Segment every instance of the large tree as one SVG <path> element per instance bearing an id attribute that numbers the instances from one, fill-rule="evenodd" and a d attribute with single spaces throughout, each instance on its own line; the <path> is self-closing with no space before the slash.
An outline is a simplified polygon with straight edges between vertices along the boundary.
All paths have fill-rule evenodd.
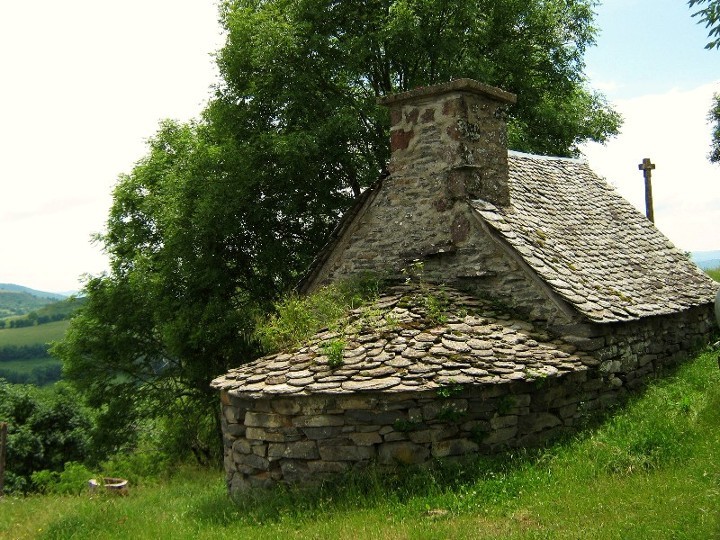
<path id="1" fill-rule="evenodd" d="M 708 37 L 710 40 L 705 46 L 706 49 L 720 48 L 720 1 L 716 0 L 688 0 L 688 5 L 690 8 L 699 7 L 691 16 L 699 18 L 698 22 L 705 25 L 708 30 Z"/>
<path id="2" fill-rule="evenodd" d="M 705 46 L 706 49 L 720 49 L 720 0 L 689 0 L 688 4 L 690 8 L 703 6 L 691 15 L 699 18 L 698 23 L 704 24 L 708 31 L 708 37 L 710 40 Z M 714 163 L 720 163 L 720 94 L 715 94 L 713 98 L 713 103 L 708 115 L 708 120 L 712 126 L 712 130 L 711 149 L 707 159 Z"/>
<path id="3" fill-rule="evenodd" d="M 227 31 L 227 42 L 217 55 L 222 81 L 199 122 L 182 125 L 166 122 L 151 141 L 148 155 L 117 184 L 106 233 L 98 237 L 112 259 L 110 273 L 90 279 L 85 290 L 90 300 L 57 350 L 64 357 L 67 376 L 81 386 L 94 403 L 120 422 L 118 434 L 138 412 L 179 415 L 187 427 L 199 425 L 193 416 L 215 410 L 215 398 L 208 388 L 209 380 L 231 366 L 251 359 L 260 352 L 252 336 L 255 320 L 305 269 L 339 215 L 363 189 L 375 180 L 388 159 L 388 113 L 376 104 L 377 96 L 461 77 L 472 77 L 519 94 L 518 105 L 510 111 L 510 145 L 517 150 L 573 156 L 584 140 L 602 141 L 617 131 L 620 119 L 599 94 L 588 89 L 583 73 L 583 54 L 593 42 L 593 0 L 368 0 L 356 3 L 333 0 L 234 0 L 221 4 L 221 21 Z"/>

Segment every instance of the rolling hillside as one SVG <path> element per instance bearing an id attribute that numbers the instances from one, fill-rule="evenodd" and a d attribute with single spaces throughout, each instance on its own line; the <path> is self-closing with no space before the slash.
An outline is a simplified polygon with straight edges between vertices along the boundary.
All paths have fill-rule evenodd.
<path id="1" fill-rule="evenodd" d="M 65 298 L 64 296 L 56 293 L 44 292 L 13 284 L 0 283 L 0 319 L 10 317 L 21 316 L 31 312 L 49 304 L 56 302 Z"/>

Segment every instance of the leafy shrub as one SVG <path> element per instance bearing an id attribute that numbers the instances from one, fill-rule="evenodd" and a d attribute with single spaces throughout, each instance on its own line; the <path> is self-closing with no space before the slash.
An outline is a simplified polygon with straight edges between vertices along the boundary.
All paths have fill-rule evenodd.
<path id="1" fill-rule="evenodd" d="M 344 340 L 339 339 L 335 339 L 323 345 L 322 349 L 322 353 L 328 357 L 328 366 L 333 369 L 340 367 L 343 363 L 343 352 L 346 344 Z"/>
<path id="2" fill-rule="evenodd" d="M 64 469 L 60 472 L 45 470 L 34 472 L 31 477 L 33 486 L 37 491 L 42 493 L 55 494 L 66 494 L 77 495 L 84 491 L 88 486 L 88 482 L 95 474 L 80 463 L 73 462 L 69 462 L 64 465 Z"/>
<path id="3" fill-rule="evenodd" d="M 7 480 L 6 487 L 8 492 L 26 492 L 32 489 L 31 474 L 43 470 L 60 472 L 67 461 L 84 461 L 91 450 L 92 421 L 90 412 L 82 406 L 78 394 L 68 386 L 61 383 L 47 389 L 21 385 L 11 385 L 0 378 L 0 421 L 8 422 L 7 456 L 6 467 Z"/>
<path id="4" fill-rule="evenodd" d="M 358 307 L 377 297 L 381 284 L 381 279 L 371 274 L 367 274 L 356 278 L 342 281 L 322 288 L 310 295 L 303 297 L 291 293 L 275 305 L 275 314 L 258 323 L 256 334 L 265 352 L 270 353 L 296 346 L 323 328 L 330 326 L 341 318 L 350 310 Z"/>

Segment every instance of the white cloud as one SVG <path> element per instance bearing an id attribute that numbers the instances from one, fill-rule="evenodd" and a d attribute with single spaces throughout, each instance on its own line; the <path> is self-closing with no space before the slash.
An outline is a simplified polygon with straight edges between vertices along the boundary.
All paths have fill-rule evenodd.
<path id="1" fill-rule="evenodd" d="M 720 222 L 720 166 L 710 164 L 707 159 L 712 131 L 706 119 L 714 92 L 720 91 L 720 81 L 685 91 L 673 90 L 664 94 L 650 95 L 615 102 L 615 106 L 625 119 L 622 133 L 605 146 L 593 143 L 586 146 L 584 152 L 592 168 L 617 187 L 618 191 L 644 214 L 645 210 L 643 176 L 637 165 L 647 156 L 657 165 L 652 175 L 652 183 L 656 224 L 679 248 L 691 251 L 720 249 L 720 237 L 717 227 Z"/>
<path id="2" fill-rule="evenodd" d="M 185 120 L 199 114 L 216 76 L 211 54 L 222 44 L 215 3 L 202 0 L 179 2 L 172 0 L 126 0 L 120 4 L 87 0 L 37 0 L 33 2 L 0 2 L 0 80 L 0 156 L 0 282 L 11 282 L 49 291 L 78 289 L 78 277 L 84 273 L 98 273 L 107 267 L 106 257 L 89 240 L 92 234 L 102 230 L 111 202 L 112 188 L 119 174 L 128 171 L 145 152 L 144 141 L 156 131 L 159 120 L 167 117 Z"/>

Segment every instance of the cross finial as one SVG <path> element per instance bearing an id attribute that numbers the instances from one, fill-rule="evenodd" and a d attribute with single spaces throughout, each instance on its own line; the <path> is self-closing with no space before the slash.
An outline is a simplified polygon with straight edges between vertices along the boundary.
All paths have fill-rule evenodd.
<path id="1" fill-rule="evenodd" d="M 648 172 L 655 169 L 656 168 L 655 164 L 651 163 L 651 162 L 650 158 L 644 158 L 641 164 L 638 165 L 638 169 L 644 171 L 648 171 Z"/>
<path id="2" fill-rule="evenodd" d="M 643 171 L 645 183 L 646 217 L 652 222 L 654 222 L 654 216 L 652 195 L 651 176 L 652 175 L 651 171 L 657 167 L 651 162 L 650 158 L 644 158 L 638 166 L 639 170 Z"/>

